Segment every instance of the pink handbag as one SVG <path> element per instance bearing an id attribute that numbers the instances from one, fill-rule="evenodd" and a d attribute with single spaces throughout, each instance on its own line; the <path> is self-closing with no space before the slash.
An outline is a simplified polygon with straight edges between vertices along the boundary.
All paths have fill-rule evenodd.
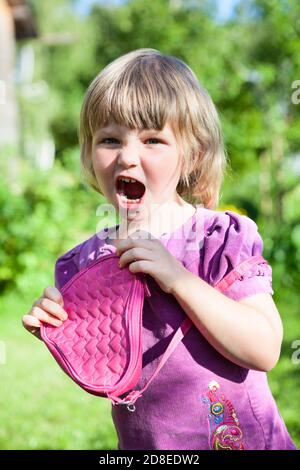
<path id="1" fill-rule="evenodd" d="M 64 308 L 69 316 L 59 328 L 45 323 L 41 326 L 41 337 L 60 366 L 78 385 L 91 394 L 109 398 L 113 405 L 126 405 L 129 411 L 135 411 L 134 403 L 140 397 L 163 366 L 178 344 L 193 325 L 188 316 L 182 323 L 172 338 L 158 366 L 142 390 L 134 390 L 142 372 L 142 318 L 144 298 L 151 295 L 143 273 L 132 274 L 127 267 L 119 268 L 119 256 L 114 253 L 100 257 L 70 279 L 61 290 L 64 301 Z M 218 283 L 214 287 L 224 293 L 233 282 L 255 264 L 268 262 L 261 256 L 253 256 L 241 263 Z"/>

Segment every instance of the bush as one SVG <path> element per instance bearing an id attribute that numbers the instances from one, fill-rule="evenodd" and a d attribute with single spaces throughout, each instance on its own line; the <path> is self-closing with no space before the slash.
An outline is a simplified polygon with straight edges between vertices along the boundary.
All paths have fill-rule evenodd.
<path id="1" fill-rule="evenodd" d="M 21 174 L 17 191 L 2 177 L 0 177 L 0 205 L 1 211 L 0 234 L 0 294 L 9 289 L 16 289 L 22 292 L 32 289 L 37 289 L 37 285 L 49 282 L 49 273 L 53 273 L 54 261 L 61 254 L 94 233 L 96 226 L 94 216 L 96 207 L 101 201 L 99 195 L 88 188 L 59 163 L 55 162 L 53 169 L 45 171 L 30 168 L 25 164 Z"/>

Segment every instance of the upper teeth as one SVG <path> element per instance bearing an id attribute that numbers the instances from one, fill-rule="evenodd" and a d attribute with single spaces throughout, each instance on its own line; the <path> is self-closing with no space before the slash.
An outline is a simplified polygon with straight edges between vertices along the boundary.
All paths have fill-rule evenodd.
<path id="1" fill-rule="evenodd" d="M 131 183 L 136 182 L 136 180 L 131 178 L 120 177 L 120 181 L 121 180 L 125 182 L 133 182 Z"/>

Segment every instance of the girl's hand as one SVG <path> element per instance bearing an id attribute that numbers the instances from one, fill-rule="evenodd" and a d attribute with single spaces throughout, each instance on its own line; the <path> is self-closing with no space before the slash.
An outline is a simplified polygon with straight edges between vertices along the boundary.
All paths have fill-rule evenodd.
<path id="1" fill-rule="evenodd" d="M 45 322 L 54 326 L 59 326 L 68 318 L 67 314 L 63 308 L 63 299 L 61 294 L 57 288 L 50 286 L 44 289 L 43 295 L 34 302 L 30 311 L 22 317 L 23 326 L 31 333 L 40 339 L 41 339 L 40 330 L 41 322 Z"/>
<path id="2" fill-rule="evenodd" d="M 120 255 L 119 267 L 124 267 L 127 263 L 130 271 L 134 273 L 142 272 L 152 276 L 163 291 L 167 293 L 172 293 L 174 282 L 186 271 L 183 265 L 164 247 L 160 241 L 147 232 L 140 230 L 135 232 L 125 240 L 115 240 L 114 243 L 117 248 L 117 254 Z M 142 238 L 137 238 L 136 235 Z M 134 236 L 135 238 L 130 238 Z"/>

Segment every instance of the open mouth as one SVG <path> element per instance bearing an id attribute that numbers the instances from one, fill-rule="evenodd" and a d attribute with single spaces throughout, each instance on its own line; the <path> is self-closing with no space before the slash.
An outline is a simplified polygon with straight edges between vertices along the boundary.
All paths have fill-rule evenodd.
<path id="1" fill-rule="evenodd" d="M 133 178 L 127 178 L 120 176 L 122 177 L 118 177 L 116 184 L 116 188 L 117 192 L 120 196 L 121 200 L 127 203 L 132 203 L 136 204 L 140 203 L 145 193 L 146 189 L 144 184 Z"/>

